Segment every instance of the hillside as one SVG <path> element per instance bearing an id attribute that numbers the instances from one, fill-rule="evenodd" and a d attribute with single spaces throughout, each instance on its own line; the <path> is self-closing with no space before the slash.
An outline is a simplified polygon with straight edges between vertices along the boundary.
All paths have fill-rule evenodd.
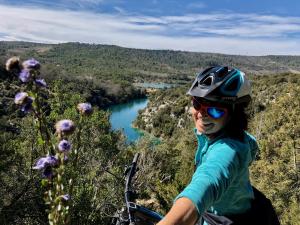
<path id="1" fill-rule="evenodd" d="M 221 64 L 227 64 L 238 68 L 250 74 L 274 74 L 286 72 L 300 73 L 300 56 L 250 56 L 230 55 L 206 53 L 199 53 L 179 51 L 130 49 L 116 46 L 89 44 L 72 43 L 56 44 L 44 44 L 20 42 L 0 42 L 0 61 L 2 65 L 9 56 L 17 55 L 24 59 L 29 57 L 33 57 L 37 59 L 45 65 L 45 71 L 51 79 L 64 78 L 68 78 L 91 81 L 95 82 L 112 80 L 115 83 L 125 80 L 130 82 L 157 81 L 163 81 L 169 83 L 185 83 L 193 78 L 194 74 L 206 67 Z"/>

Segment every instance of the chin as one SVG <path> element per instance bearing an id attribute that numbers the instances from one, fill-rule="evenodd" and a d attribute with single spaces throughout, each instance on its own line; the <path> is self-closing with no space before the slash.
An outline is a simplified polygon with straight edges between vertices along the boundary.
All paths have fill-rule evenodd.
<path id="1" fill-rule="evenodd" d="M 202 132 L 203 134 L 208 135 L 213 135 L 219 132 L 221 129 L 212 129 L 205 131 L 205 130 Z"/>

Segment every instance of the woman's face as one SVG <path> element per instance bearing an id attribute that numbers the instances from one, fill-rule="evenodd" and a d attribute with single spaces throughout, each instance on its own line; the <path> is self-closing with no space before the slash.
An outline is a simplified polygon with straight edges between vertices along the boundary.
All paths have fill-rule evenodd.
<path id="1" fill-rule="evenodd" d="M 204 134 L 208 136 L 208 137 L 212 137 L 223 128 L 227 123 L 229 119 L 228 109 L 216 103 L 208 102 L 203 103 L 198 101 L 195 99 L 192 100 L 197 102 L 193 103 L 194 106 L 192 112 L 192 113 L 195 124 L 196 127 L 199 132 Z"/>

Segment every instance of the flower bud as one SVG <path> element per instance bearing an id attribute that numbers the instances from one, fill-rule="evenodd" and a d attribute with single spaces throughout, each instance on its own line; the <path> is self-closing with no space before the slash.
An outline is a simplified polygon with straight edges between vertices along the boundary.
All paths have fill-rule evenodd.
<path id="1" fill-rule="evenodd" d="M 62 209 L 62 205 L 59 203 L 57 207 L 57 211 L 60 212 Z"/>
<path id="2" fill-rule="evenodd" d="M 92 107 L 90 103 L 79 103 L 77 106 L 77 108 L 80 114 L 85 115 L 89 115 L 91 114 L 93 110 L 92 111 Z"/>
<path id="3" fill-rule="evenodd" d="M 42 179 L 41 183 L 42 187 L 48 187 L 46 186 L 50 183 L 49 182 L 47 179 Z"/>
<path id="4" fill-rule="evenodd" d="M 67 201 L 71 200 L 70 199 L 70 195 L 68 194 L 64 194 L 66 195 L 62 195 L 60 196 L 62 200 Z"/>
<path id="5" fill-rule="evenodd" d="M 64 139 L 59 142 L 58 147 L 59 151 L 64 152 L 68 152 L 71 148 L 71 143 L 67 140 Z"/>
<path id="6" fill-rule="evenodd" d="M 67 120 L 61 120 L 57 122 L 55 126 L 56 132 L 60 135 L 64 134 L 68 135 L 73 133 L 75 129 L 75 125 L 74 125 L 73 121 L 69 120 L 65 119 Z"/>
<path id="7" fill-rule="evenodd" d="M 62 180 L 62 178 L 60 174 L 58 174 L 57 177 L 58 182 L 61 182 Z"/>
<path id="8" fill-rule="evenodd" d="M 51 214 L 48 214 L 48 218 L 50 222 L 51 221 L 54 219 L 53 213 L 49 213 Z"/>
<path id="9" fill-rule="evenodd" d="M 21 110 L 22 112 L 27 113 L 30 111 L 31 111 L 32 107 L 32 104 L 34 99 L 31 97 L 27 97 L 24 104 L 22 105 Z"/>
<path id="10" fill-rule="evenodd" d="M 17 93 L 14 100 L 15 104 L 20 105 L 24 104 L 25 103 L 27 98 L 28 98 L 28 94 L 25 92 L 20 92 L 18 93 Z"/>
<path id="11" fill-rule="evenodd" d="M 19 72 L 20 70 L 20 60 L 19 58 L 14 56 L 15 57 L 12 57 L 6 61 L 6 70 L 11 72 L 14 71 Z"/>

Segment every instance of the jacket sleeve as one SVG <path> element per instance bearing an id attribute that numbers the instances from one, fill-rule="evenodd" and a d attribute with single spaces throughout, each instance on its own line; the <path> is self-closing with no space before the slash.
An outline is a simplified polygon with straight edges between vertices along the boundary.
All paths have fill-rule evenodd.
<path id="1" fill-rule="evenodd" d="M 239 164 L 238 154 L 236 150 L 235 146 L 227 144 L 228 143 L 215 143 L 209 151 L 206 160 L 199 165 L 195 172 L 189 185 L 176 197 L 175 201 L 179 198 L 184 197 L 188 198 L 193 202 L 196 207 L 200 216 L 207 209 L 222 196 L 229 186 L 231 181 L 233 180 L 238 172 Z"/>

